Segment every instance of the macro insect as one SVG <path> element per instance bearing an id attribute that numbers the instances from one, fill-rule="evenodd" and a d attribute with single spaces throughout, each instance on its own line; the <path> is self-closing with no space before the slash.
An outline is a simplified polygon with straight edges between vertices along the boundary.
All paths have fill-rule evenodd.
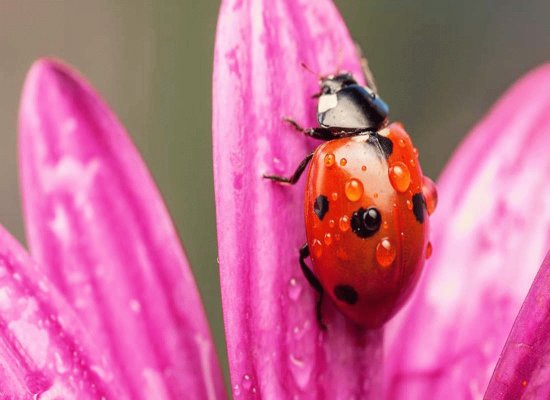
<path id="1" fill-rule="evenodd" d="M 378 95 L 370 72 L 364 63 L 364 74 L 368 87 L 358 83 L 351 73 L 340 73 L 320 78 L 320 92 L 313 97 L 318 97 L 317 118 L 320 126 L 306 129 L 290 118 L 286 119 L 294 128 L 306 135 L 324 142 L 303 160 L 291 177 L 264 174 L 264 178 L 283 184 L 295 184 L 309 164 L 305 193 L 304 209 L 307 242 L 299 251 L 299 263 L 307 280 L 319 294 L 317 305 L 317 319 L 324 329 L 320 306 L 326 292 L 342 313 L 357 324 L 370 328 L 379 327 L 396 313 L 409 297 L 420 276 L 425 260 L 432 254 L 429 239 L 429 215 L 434 211 L 437 201 L 437 194 L 434 183 L 422 174 L 418 159 L 418 153 L 401 123 L 388 123 L 388 107 Z M 312 269 L 305 263 L 308 256 L 311 260 Z"/>

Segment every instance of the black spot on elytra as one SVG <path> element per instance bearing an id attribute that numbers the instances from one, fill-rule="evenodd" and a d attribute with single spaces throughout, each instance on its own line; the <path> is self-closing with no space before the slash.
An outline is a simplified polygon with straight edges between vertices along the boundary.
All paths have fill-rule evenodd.
<path id="1" fill-rule="evenodd" d="M 333 292 L 337 299 L 351 305 L 357 303 L 358 299 L 358 294 L 356 290 L 352 286 L 348 285 L 335 285 Z"/>
<path id="2" fill-rule="evenodd" d="M 426 210 L 426 205 L 424 197 L 422 193 L 418 193 L 414 195 L 413 195 L 412 199 L 413 205 L 413 212 L 415 216 L 417 221 L 422 224 L 424 221 L 424 210 Z"/>
<path id="3" fill-rule="evenodd" d="M 379 212 L 376 208 L 372 207 L 368 209 L 360 208 L 352 214 L 351 221 L 351 226 L 352 230 L 355 234 L 361 238 L 367 238 L 375 234 L 379 229 L 381 222 L 381 216 Z"/>
<path id="4" fill-rule="evenodd" d="M 314 202 L 313 206 L 313 210 L 320 220 L 323 220 L 324 216 L 325 216 L 329 209 L 329 203 L 327 197 L 323 195 L 319 195 Z"/>
<path id="5" fill-rule="evenodd" d="M 393 143 L 388 137 L 382 136 L 377 133 L 370 133 L 366 142 L 376 147 L 379 152 L 387 159 L 389 158 L 393 151 Z"/>

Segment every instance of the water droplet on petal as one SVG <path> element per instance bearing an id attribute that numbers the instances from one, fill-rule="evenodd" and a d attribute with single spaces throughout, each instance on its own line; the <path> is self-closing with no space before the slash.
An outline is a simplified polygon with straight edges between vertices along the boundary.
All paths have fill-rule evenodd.
<path id="1" fill-rule="evenodd" d="M 428 177 L 424 176 L 422 183 L 422 192 L 425 199 L 427 211 L 430 216 L 435 210 L 437 206 L 438 198 L 437 189 L 434 182 Z"/>
<path id="2" fill-rule="evenodd" d="M 329 153 L 325 155 L 324 159 L 324 163 L 327 168 L 328 168 L 332 167 L 335 163 L 335 158 L 334 154 L 330 153 Z"/>
<path id="3" fill-rule="evenodd" d="M 330 233 L 326 233 L 324 237 L 324 242 L 327 246 L 331 245 L 332 241 L 332 235 Z"/>
<path id="4" fill-rule="evenodd" d="M 239 384 L 235 384 L 233 387 L 233 393 L 235 397 L 240 396 L 241 392 Z"/>
<path id="5" fill-rule="evenodd" d="M 378 244 L 376 248 L 376 259 L 380 266 L 384 267 L 388 267 L 392 264 L 396 257 L 396 248 L 388 238 L 383 238 Z"/>
<path id="6" fill-rule="evenodd" d="M 302 292 L 302 285 L 294 278 L 289 279 L 288 292 L 289 297 L 293 300 L 297 300 L 300 296 Z"/>
<path id="7" fill-rule="evenodd" d="M 250 376 L 251 375 L 245 374 L 243 377 L 241 384 L 243 388 L 243 389 L 247 390 L 247 391 L 251 389 L 252 385 L 252 380 Z"/>
<path id="8" fill-rule="evenodd" d="M 362 196 L 364 191 L 363 184 L 358 180 L 354 178 L 348 180 L 345 184 L 345 192 L 346 196 L 349 200 L 354 202 L 360 200 Z"/>
<path id="9" fill-rule="evenodd" d="M 390 181 L 395 190 L 399 192 L 406 192 L 409 187 L 411 180 L 410 172 L 408 168 L 404 163 L 400 162 L 395 162 L 389 169 L 389 175 Z"/>

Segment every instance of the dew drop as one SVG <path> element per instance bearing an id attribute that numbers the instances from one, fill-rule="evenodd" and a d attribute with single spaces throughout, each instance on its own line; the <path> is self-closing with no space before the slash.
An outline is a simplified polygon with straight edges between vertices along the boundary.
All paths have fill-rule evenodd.
<path id="1" fill-rule="evenodd" d="M 364 191 L 363 184 L 358 180 L 354 178 L 348 180 L 345 184 L 345 192 L 346 196 L 350 201 L 354 202 L 359 200 L 362 196 Z"/>
<path id="2" fill-rule="evenodd" d="M 349 230 L 350 226 L 350 221 L 348 216 L 344 215 L 339 220 L 339 227 L 342 232 L 345 232 Z"/>
<path id="3" fill-rule="evenodd" d="M 247 374 L 246 373 L 243 377 L 241 384 L 243 389 L 247 390 L 247 391 L 251 389 L 252 385 L 252 381 L 251 377 Z"/>
<path id="4" fill-rule="evenodd" d="M 412 210 L 413 206 L 412 202 L 409 200 L 407 200 L 406 203 L 408 209 L 411 210 Z"/>
<path id="5" fill-rule="evenodd" d="M 332 228 L 335 226 L 335 222 L 332 218 L 330 221 L 329 219 L 329 227 Z"/>
<path id="6" fill-rule="evenodd" d="M 338 194 L 337 192 L 333 192 L 331 195 L 332 200 L 335 201 L 338 199 Z"/>
<path id="7" fill-rule="evenodd" d="M 340 165 L 343 166 L 345 166 L 347 164 L 347 160 L 346 158 L 342 158 L 340 161 Z"/>
<path id="8" fill-rule="evenodd" d="M 362 171 L 367 171 L 367 166 L 363 165 L 361 168 Z"/>
<path id="9" fill-rule="evenodd" d="M 400 140 L 399 138 L 398 145 L 402 148 L 406 147 L 405 146 L 405 140 L 401 138 Z"/>
<path id="10" fill-rule="evenodd" d="M 239 384 L 235 384 L 233 387 L 233 393 L 235 397 L 240 396 L 241 392 Z"/>
<path id="11" fill-rule="evenodd" d="M 325 245 L 329 246 L 330 245 L 332 244 L 332 235 L 330 233 L 326 233 L 324 237 L 324 241 Z"/>
<path id="12" fill-rule="evenodd" d="M 418 150 L 415 146 L 415 148 L 413 148 L 413 152 L 416 158 L 417 156 L 418 158 Z"/>
<path id="13" fill-rule="evenodd" d="M 337 232 L 334 236 L 334 238 L 337 242 L 338 241 L 341 239 L 341 235 L 338 233 Z"/>
<path id="14" fill-rule="evenodd" d="M 388 222 L 386 221 L 383 222 L 383 227 L 384 229 L 388 229 Z"/>
<path id="15" fill-rule="evenodd" d="M 321 257 L 322 253 L 322 246 L 321 242 L 317 239 L 314 239 L 312 245 L 312 252 L 315 258 L 317 258 Z"/>
<path id="16" fill-rule="evenodd" d="M 427 245 L 425 254 L 425 258 L 428 259 L 431 257 L 433 249 L 432 246 L 431 242 L 428 242 Z"/>
<path id="17" fill-rule="evenodd" d="M 384 267 L 388 267 L 392 264 L 396 257 L 396 248 L 388 238 L 383 238 L 378 244 L 376 248 L 376 259 L 380 266 Z"/>
<path id="18" fill-rule="evenodd" d="M 302 285 L 295 278 L 291 278 L 289 281 L 288 288 L 288 294 L 290 299 L 295 301 L 299 298 L 302 292 Z"/>
<path id="19" fill-rule="evenodd" d="M 429 215 L 431 215 L 435 210 L 437 206 L 438 198 L 437 189 L 434 182 L 428 177 L 424 176 L 422 183 L 422 192 L 426 203 L 426 207 Z"/>
<path id="20" fill-rule="evenodd" d="M 349 261 L 349 257 L 347 253 L 344 249 L 340 247 L 340 248 L 337 249 L 336 254 L 338 258 L 344 261 Z"/>
<path id="21" fill-rule="evenodd" d="M 324 159 L 324 163 L 327 168 L 328 168 L 332 167 L 335 163 L 335 157 L 333 153 L 329 153 L 325 155 Z"/>
<path id="22" fill-rule="evenodd" d="M 410 185 L 411 179 L 410 172 L 408 168 L 404 163 L 400 162 L 395 162 L 389 169 L 389 175 L 390 181 L 395 190 L 399 192 L 406 192 Z"/>
<path id="23" fill-rule="evenodd" d="M 410 160 L 409 162 L 412 167 L 415 167 L 416 165 L 415 161 L 414 159 L 410 159 Z"/>

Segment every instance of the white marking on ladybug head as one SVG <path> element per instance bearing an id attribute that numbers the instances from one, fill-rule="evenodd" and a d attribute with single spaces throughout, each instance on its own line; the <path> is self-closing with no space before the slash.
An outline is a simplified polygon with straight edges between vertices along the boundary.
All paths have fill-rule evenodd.
<path id="1" fill-rule="evenodd" d="M 319 97 L 318 110 L 319 113 L 323 113 L 331 109 L 336 107 L 338 102 L 336 94 L 326 94 Z"/>

